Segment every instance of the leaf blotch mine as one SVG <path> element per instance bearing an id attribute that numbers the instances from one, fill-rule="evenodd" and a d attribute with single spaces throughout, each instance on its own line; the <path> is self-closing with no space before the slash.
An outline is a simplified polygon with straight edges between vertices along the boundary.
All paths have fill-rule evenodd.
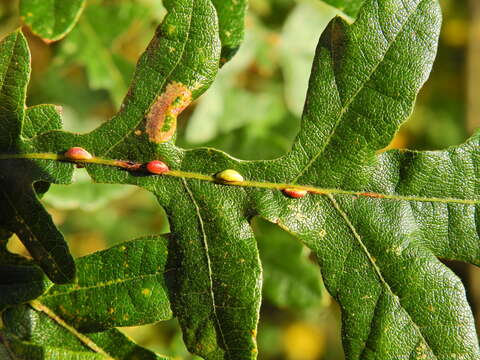
<path id="1" fill-rule="evenodd" d="M 177 116 L 192 102 L 192 92 L 184 85 L 177 82 L 173 82 L 167 85 L 165 92 L 158 96 L 151 107 L 147 116 L 146 131 L 151 142 L 157 143 L 161 143 L 171 140 L 176 131 Z"/>

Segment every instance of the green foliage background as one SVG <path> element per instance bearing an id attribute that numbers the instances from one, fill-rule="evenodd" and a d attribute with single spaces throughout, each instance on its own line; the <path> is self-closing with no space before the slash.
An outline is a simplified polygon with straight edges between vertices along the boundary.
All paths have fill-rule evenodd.
<path id="1" fill-rule="evenodd" d="M 178 145 L 185 147 L 210 146 L 221 149 L 241 159 L 271 159 L 285 154 L 298 130 L 315 46 L 323 29 L 336 12 L 318 0 L 251 0 L 244 43 L 235 58 L 223 68 L 211 89 L 181 116 Z M 158 0 L 89 0 L 79 23 L 66 38 L 55 44 L 46 45 L 31 33 L 28 38 L 33 58 L 33 75 L 28 94 L 28 104 L 53 103 L 62 105 L 66 130 L 82 132 L 92 129 L 115 113 L 132 77 L 135 63 L 166 13 Z M 262 259 L 265 263 L 265 302 L 262 309 L 259 337 L 260 358 L 302 360 L 327 359 L 341 359 L 339 311 L 336 305 L 323 290 L 317 270 L 311 266 L 315 259 L 305 248 L 289 239 L 289 234 L 256 218 L 254 224 Z M 74 256 L 82 256 L 145 235 L 170 232 L 166 217 L 150 194 L 129 186 L 91 184 L 85 172 L 76 171 L 76 184 L 67 187 L 54 184 L 43 200 L 67 239 Z M 421 92 L 415 112 L 393 142 L 392 147 L 424 149 L 439 149 L 460 143 L 469 136 L 466 121 L 466 82 L 468 78 L 466 60 L 469 23 L 466 1 L 445 0 L 441 3 L 445 19 L 438 56 L 431 79 Z M 160 324 L 122 329 L 141 344 L 164 354 L 189 359 L 175 320 Z M 283 242 L 290 253 L 304 253 L 303 262 L 294 268 L 298 271 L 290 282 L 276 280 L 292 272 L 290 268 L 275 261 L 278 257 L 268 251 L 270 241 Z M 0 2 L 0 37 L 19 26 L 18 1 L 4 0 Z M 463 277 L 475 312 L 477 307 L 479 272 L 465 265 L 449 264 Z M 9 246 L 20 254 L 25 251 L 17 241 Z M 292 291 L 303 295 L 292 298 Z"/>

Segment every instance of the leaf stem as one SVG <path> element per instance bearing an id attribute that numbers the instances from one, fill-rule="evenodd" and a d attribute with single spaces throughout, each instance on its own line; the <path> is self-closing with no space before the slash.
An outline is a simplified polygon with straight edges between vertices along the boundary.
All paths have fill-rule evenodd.
<path id="1" fill-rule="evenodd" d="M 116 360 L 109 355 L 101 348 L 89 338 L 85 335 L 76 330 L 75 328 L 69 325 L 49 308 L 37 300 L 29 301 L 30 306 L 37 311 L 45 313 L 46 315 L 63 327 L 77 338 L 85 345 L 92 350 L 100 354 L 105 356 L 106 358 L 112 360 Z"/>
<path id="2" fill-rule="evenodd" d="M 213 175 L 208 175 L 200 173 L 177 170 L 171 170 L 161 175 L 157 175 L 149 174 L 152 176 L 169 176 L 181 178 L 193 179 L 233 186 L 262 188 L 279 190 L 292 189 L 304 190 L 312 194 L 327 195 L 343 195 L 357 197 L 365 197 L 377 199 L 385 199 L 402 201 L 435 202 L 449 204 L 456 204 L 475 205 L 480 204 L 480 199 L 441 198 L 435 197 L 429 197 L 409 196 L 393 194 L 347 190 L 332 188 L 323 188 L 307 185 L 253 181 L 248 180 L 233 182 L 221 182 Z M 68 158 L 61 154 L 45 153 L 30 153 L 28 154 L 0 154 L 0 160 L 15 159 L 33 159 L 63 161 L 70 162 L 78 165 L 87 164 L 95 164 L 116 167 L 131 171 L 141 171 L 144 164 L 130 161 L 114 160 L 95 157 L 90 159 L 74 160 Z"/>

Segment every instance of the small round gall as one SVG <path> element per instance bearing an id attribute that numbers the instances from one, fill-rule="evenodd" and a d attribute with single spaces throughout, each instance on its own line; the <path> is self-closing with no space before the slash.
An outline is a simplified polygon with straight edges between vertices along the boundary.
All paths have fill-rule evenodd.
<path id="1" fill-rule="evenodd" d="M 89 152 L 84 149 L 80 147 L 72 147 L 64 153 L 64 157 L 69 160 L 79 161 L 92 159 L 93 157 Z"/>
<path id="2" fill-rule="evenodd" d="M 227 169 L 218 173 L 215 175 L 216 179 L 222 182 L 226 183 L 243 182 L 244 180 L 243 176 L 238 172 L 235 170 L 231 169 Z"/>
<path id="3" fill-rule="evenodd" d="M 163 174 L 169 171 L 170 170 L 167 165 L 163 162 L 158 160 L 154 160 L 149 162 L 146 164 L 146 169 L 149 173 L 158 175 Z"/>
<path id="4" fill-rule="evenodd" d="M 292 188 L 282 189 L 283 194 L 289 197 L 294 198 L 301 198 L 305 197 L 308 192 L 307 190 Z"/>

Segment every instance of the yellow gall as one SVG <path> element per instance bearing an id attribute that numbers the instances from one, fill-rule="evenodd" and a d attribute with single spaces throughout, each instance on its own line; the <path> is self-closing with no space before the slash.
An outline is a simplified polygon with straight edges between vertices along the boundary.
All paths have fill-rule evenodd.
<path id="1" fill-rule="evenodd" d="M 93 157 L 89 152 L 84 149 L 80 147 L 72 147 L 64 153 L 65 158 L 71 160 L 88 160 L 93 158 Z"/>
<path id="2" fill-rule="evenodd" d="M 243 182 L 244 180 L 243 176 L 238 172 L 235 170 L 231 169 L 227 169 L 218 173 L 215 175 L 216 179 L 222 182 L 228 183 Z"/>

